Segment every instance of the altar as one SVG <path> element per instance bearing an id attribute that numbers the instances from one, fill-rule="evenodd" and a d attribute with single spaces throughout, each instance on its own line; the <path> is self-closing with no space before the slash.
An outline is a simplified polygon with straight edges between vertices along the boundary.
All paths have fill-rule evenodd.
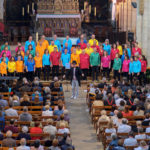
<path id="1" fill-rule="evenodd" d="M 44 34 L 48 37 L 50 37 L 54 34 L 56 34 L 60 37 L 63 37 L 67 35 L 68 34 L 72 37 L 77 37 L 81 29 L 81 17 L 79 11 L 79 4 L 78 0 L 54 0 L 56 1 L 50 0 L 39 0 L 37 4 L 38 6 L 37 14 L 36 16 L 36 20 L 38 23 L 37 29 L 39 34 Z"/>

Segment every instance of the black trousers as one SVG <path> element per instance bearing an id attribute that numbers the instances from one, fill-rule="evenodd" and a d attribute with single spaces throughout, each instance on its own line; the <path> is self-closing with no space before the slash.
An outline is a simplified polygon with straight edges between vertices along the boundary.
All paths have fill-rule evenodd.
<path id="1" fill-rule="evenodd" d="M 140 80 L 140 75 L 137 74 L 139 73 L 134 73 L 134 78 L 137 78 L 135 79 Z"/>
<path id="2" fill-rule="evenodd" d="M 8 76 L 14 77 L 15 76 L 15 72 L 10 73 L 12 72 L 8 72 Z"/>
<path id="3" fill-rule="evenodd" d="M 34 71 L 28 71 L 27 74 L 27 79 L 32 82 L 34 78 Z"/>
<path id="4" fill-rule="evenodd" d="M 120 82 L 120 75 L 119 70 L 114 70 L 114 79 L 117 79 L 117 77 Z"/>
<path id="5" fill-rule="evenodd" d="M 58 65 L 54 65 L 52 68 L 52 77 L 54 78 L 56 75 L 58 78 L 59 74 L 59 66 Z"/>
<path id="6" fill-rule="evenodd" d="M 64 75 L 65 75 L 66 70 L 64 66 L 63 65 L 61 72 L 62 77 Z"/>
<path id="7" fill-rule="evenodd" d="M 96 74 L 96 80 L 98 80 L 98 75 L 99 67 L 97 66 L 93 66 L 92 69 L 92 78 L 94 82 L 95 78 L 95 72 Z"/>
<path id="8" fill-rule="evenodd" d="M 132 72 L 129 76 L 130 82 L 131 83 L 133 83 L 133 77 Z"/>
<path id="9" fill-rule="evenodd" d="M 50 69 L 50 65 L 45 65 L 43 68 L 44 76 L 44 80 L 49 80 L 50 73 L 51 67 Z"/>
<path id="10" fill-rule="evenodd" d="M 40 80 L 41 72 L 41 68 L 36 68 L 35 76 L 36 75 Z"/>
<path id="11" fill-rule="evenodd" d="M 123 72 L 122 76 L 123 74 L 123 78 L 124 77 L 128 78 L 126 79 L 129 80 L 129 76 L 128 72 Z"/>
<path id="12" fill-rule="evenodd" d="M 24 74 L 22 73 L 24 72 L 18 72 L 17 75 L 21 81 L 21 79 L 22 79 Z"/>
<path id="13" fill-rule="evenodd" d="M 113 67 L 114 60 L 111 60 L 111 70 Z"/>
<path id="14" fill-rule="evenodd" d="M 108 68 L 103 68 L 102 73 L 103 71 L 103 77 L 106 77 L 106 75 L 108 79 L 110 76 L 109 77 L 110 71 L 110 69 Z"/>
<path id="15" fill-rule="evenodd" d="M 83 80 L 87 80 L 88 70 L 89 69 L 82 69 L 82 71 L 84 75 Z"/>
<path id="16" fill-rule="evenodd" d="M 141 72 L 140 75 L 140 85 L 145 85 L 146 83 L 146 74 L 143 72 Z"/>

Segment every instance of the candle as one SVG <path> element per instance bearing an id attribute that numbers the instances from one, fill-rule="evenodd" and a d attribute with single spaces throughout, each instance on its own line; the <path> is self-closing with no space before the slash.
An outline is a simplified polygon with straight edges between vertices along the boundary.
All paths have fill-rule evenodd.
<path id="1" fill-rule="evenodd" d="M 27 7 L 27 13 L 29 13 L 30 9 L 28 4 Z"/>
<path id="2" fill-rule="evenodd" d="M 34 3 L 32 3 L 32 12 L 34 9 Z"/>
<path id="3" fill-rule="evenodd" d="M 22 16 L 24 16 L 24 6 L 22 9 Z"/>
<path id="4" fill-rule="evenodd" d="M 38 42 L 38 32 L 36 32 L 36 42 Z"/>
<path id="5" fill-rule="evenodd" d="M 96 15 L 96 8 L 95 6 L 94 15 L 95 17 Z"/>
<path id="6" fill-rule="evenodd" d="M 91 14 L 91 5 L 89 5 L 89 14 Z"/>

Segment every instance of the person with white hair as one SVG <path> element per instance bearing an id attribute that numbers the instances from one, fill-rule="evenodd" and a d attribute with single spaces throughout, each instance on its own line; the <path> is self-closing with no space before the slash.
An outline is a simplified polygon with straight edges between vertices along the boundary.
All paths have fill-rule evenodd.
<path id="1" fill-rule="evenodd" d="M 6 137 L 2 142 L 2 146 L 5 147 L 15 147 L 16 146 L 16 142 L 12 137 L 12 130 L 11 132 L 10 130 L 6 132 Z"/>
<path id="2" fill-rule="evenodd" d="M 126 118 L 123 118 L 122 121 L 122 125 L 121 123 L 118 127 L 118 131 L 116 132 L 121 133 L 129 133 L 131 130 L 131 126 L 127 125 L 128 121 Z"/>
<path id="3" fill-rule="evenodd" d="M 139 147 L 133 149 L 136 150 L 149 150 L 149 146 L 147 144 L 143 139 L 141 142 L 140 140 L 140 144 Z"/>
<path id="4" fill-rule="evenodd" d="M 23 137 L 20 141 L 20 146 L 15 149 L 18 150 L 30 150 L 30 147 L 28 146 L 26 146 L 26 139 L 24 138 Z"/>
<path id="5" fill-rule="evenodd" d="M 64 126 L 66 126 L 65 123 L 61 122 L 63 123 L 60 123 L 58 131 L 58 134 L 62 134 L 66 133 L 69 134 L 70 133 L 69 129 Z"/>
<path id="6" fill-rule="evenodd" d="M 22 128 L 22 132 L 20 132 L 17 138 L 17 140 L 21 140 L 23 138 L 27 140 L 31 140 L 31 137 L 29 133 L 28 135 L 28 127 L 27 126 L 23 126 Z"/>

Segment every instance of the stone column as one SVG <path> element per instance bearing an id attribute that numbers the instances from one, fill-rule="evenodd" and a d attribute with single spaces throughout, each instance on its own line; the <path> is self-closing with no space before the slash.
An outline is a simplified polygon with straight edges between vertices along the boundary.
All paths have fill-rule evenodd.
<path id="1" fill-rule="evenodd" d="M 137 21 L 136 34 L 137 38 L 136 38 L 143 51 L 143 54 L 147 56 L 146 57 L 148 61 L 148 66 L 150 66 L 150 22 L 149 24 L 150 20 L 150 0 L 144 0 L 144 12 L 142 16 L 139 12 L 139 10 L 140 0 L 137 0 L 138 7 L 137 10 Z"/>
<path id="2" fill-rule="evenodd" d="M 0 21 L 4 22 L 3 21 L 4 17 L 4 0 L 0 0 Z"/>

